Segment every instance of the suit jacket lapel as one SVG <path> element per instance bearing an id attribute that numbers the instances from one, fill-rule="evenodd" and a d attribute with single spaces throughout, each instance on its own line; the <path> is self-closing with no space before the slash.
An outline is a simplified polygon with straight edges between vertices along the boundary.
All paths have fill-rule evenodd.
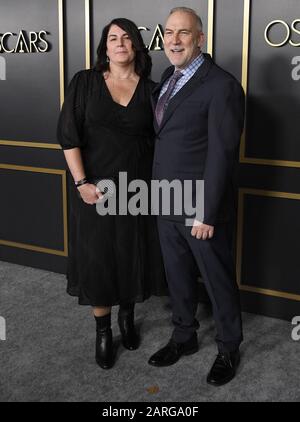
<path id="1" fill-rule="evenodd" d="M 157 125 L 156 118 L 155 120 L 155 127 L 157 134 L 161 130 L 172 115 L 177 107 L 181 104 L 184 99 L 194 92 L 195 88 L 202 84 L 213 62 L 208 54 L 204 54 L 204 61 L 200 67 L 193 76 L 179 91 L 170 101 L 166 110 L 162 121 L 160 126 Z M 161 89 L 162 84 L 159 84 L 155 89 L 153 93 L 159 88 L 158 94 L 155 95 L 159 96 L 160 91 L 159 86 Z M 175 69 L 171 67 L 171 71 L 168 75 L 169 78 Z M 164 83 L 167 78 L 164 78 Z"/>

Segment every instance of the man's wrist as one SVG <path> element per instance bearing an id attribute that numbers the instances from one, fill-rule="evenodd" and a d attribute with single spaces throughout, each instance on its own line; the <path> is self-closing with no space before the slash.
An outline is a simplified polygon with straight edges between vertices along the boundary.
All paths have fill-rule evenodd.
<path id="1" fill-rule="evenodd" d="M 196 219 L 194 219 L 194 227 L 197 226 L 199 226 L 203 224 L 204 223 Z"/>
<path id="2" fill-rule="evenodd" d="M 75 181 L 74 180 L 75 185 L 77 188 L 83 185 L 88 183 L 88 181 L 86 177 L 83 178 L 79 180 Z"/>

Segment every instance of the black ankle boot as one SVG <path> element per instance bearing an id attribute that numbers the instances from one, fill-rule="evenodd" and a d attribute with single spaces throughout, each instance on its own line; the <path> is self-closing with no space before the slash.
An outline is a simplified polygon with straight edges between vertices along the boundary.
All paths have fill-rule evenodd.
<path id="1" fill-rule="evenodd" d="M 122 342 L 123 346 L 129 350 L 136 350 L 139 346 L 140 342 L 140 338 L 135 329 L 134 322 L 134 304 L 130 304 L 128 305 L 120 305 L 118 316 L 118 322 L 122 338 Z"/>
<path id="2" fill-rule="evenodd" d="M 114 358 L 113 343 L 111 325 L 111 313 L 102 317 L 95 317 L 96 323 L 96 361 L 99 366 L 104 369 L 110 369 L 114 364 Z"/>

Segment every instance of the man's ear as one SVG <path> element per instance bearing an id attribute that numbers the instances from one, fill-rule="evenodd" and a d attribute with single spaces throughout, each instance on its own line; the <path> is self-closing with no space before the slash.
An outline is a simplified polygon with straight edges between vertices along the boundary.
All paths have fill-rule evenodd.
<path id="1" fill-rule="evenodd" d="M 197 46 L 200 48 L 202 48 L 204 44 L 205 40 L 205 36 L 204 33 L 201 32 L 198 37 L 198 42 Z"/>

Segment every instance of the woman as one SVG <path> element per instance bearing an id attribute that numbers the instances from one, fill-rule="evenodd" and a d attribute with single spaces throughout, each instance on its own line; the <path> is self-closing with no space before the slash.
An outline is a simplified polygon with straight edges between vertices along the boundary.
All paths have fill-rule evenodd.
<path id="1" fill-rule="evenodd" d="M 95 184 L 98 179 L 117 179 L 119 172 L 126 172 L 128 180 L 139 179 L 149 180 L 151 175 L 153 144 L 152 113 L 150 99 L 153 82 L 148 79 L 152 64 L 137 26 L 129 20 L 121 18 L 115 19 L 104 28 L 97 52 L 98 60 L 94 69 L 81 71 L 74 76 L 68 88 L 58 124 L 58 139 L 62 147 L 71 174 L 69 190 L 70 201 L 69 224 L 69 255 L 67 275 L 68 281 L 67 293 L 79 296 L 79 304 L 92 306 L 96 322 L 96 361 L 104 369 L 112 368 L 114 359 L 111 325 L 111 306 L 120 305 L 118 319 L 123 345 L 130 350 L 138 349 L 140 339 L 134 327 L 134 302 L 146 300 L 151 294 L 161 294 L 164 278 L 164 273 L 156 231 L 154 218 L 150 216 L 114 215 L 100 216 L 96 211 L 95 202 L 102 198 L 102 194 Z"/>

